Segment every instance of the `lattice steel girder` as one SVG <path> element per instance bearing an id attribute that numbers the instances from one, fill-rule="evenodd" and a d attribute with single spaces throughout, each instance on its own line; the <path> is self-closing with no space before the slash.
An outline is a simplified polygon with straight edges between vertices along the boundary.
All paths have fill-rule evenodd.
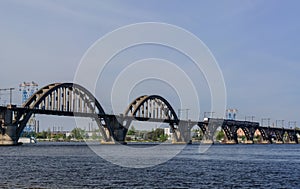
<path id="1" fill-rule="evenodd" d="M 160 96 L 156 95 L 153 95 L 149 96 L 145 95 L 139 97 L 130 103 L 130 104 L 123 115 L 127 116 L 157 119 L 166 120 L 164 119 L 171 120 L 175 120 L 178 124 L 178 119 L 177 115 L 172 107 L 167 100 Z"/>
<path id="2" fill-rule="evenodd" d="M 22 111 L 21 108 L 18 110 L 18 114 L 14 123 L 16 125 L 18 125 L 17 133 L 18 137 L 26 125 L 27 122 L 30 118 L 33 113 L 46 114 L 56 115 L 71 116 L 88 117 L 90 116 L 89 112 L 106 115 L 102 107 L 95 97 L 87 90 L 83 87 L 77 84 L 71 83 L 56 83 L 45 86 L 32 95 L 22 106 Z M 70 93 L 70 91 L 77 95 L 77 99 L 74 100 L 78 102 L 77 106 L 72 110 L 68 107 L 72 107 L 72 99 Z M 78 111 L 74 111 L 75 108 Z M 55 105 L 55 111 L 54 108 L 54 103 Z"/>

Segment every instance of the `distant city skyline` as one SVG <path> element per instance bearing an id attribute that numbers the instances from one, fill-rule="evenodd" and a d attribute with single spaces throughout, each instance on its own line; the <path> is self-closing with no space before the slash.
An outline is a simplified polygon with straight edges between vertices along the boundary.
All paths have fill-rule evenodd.
<path id="1" fill-rule="evenodd" d="M 300 24 L 298 20 L 300 16 L 298 9 L 300 2 L 296 1 L 254 1 L 191 1 L 184 3 L 180 1 L 150 1 L 142 2 L 133 0 L 127 1 L 78 1 L 46 1 L 30 0 L 26 1 L 6 0 L 0 2 L 0 22 L 1 26 L 0 35 L 0 60 L 1 64 L 0 81 L 0 88 L 14 87 L 13 103 L 21 104 L 21 93 L 18 88 L 20 83 L 35 81 L 41 87 L 54 82 L 72 82 L 81 58 L 90 46 L 97 40 L 109 32 L 125 25 L 141 22 L 161 22 L 176 25 L 190 31 L 205 43 L 215 57 L 223 73 L 227 92 L 227 108 L 238 109 L 237 118 L 241 120 L 254 116 L 253 120 L 259 122 L 263 119 L 270 118 L 270 124 L 275 124 L 277 120 L 284 120 L 287 127 L 289 121 L 297 121 L 298 126 L 300 122 L 300 85 L 299 81 L 300 65 L 299 42 Z M 136 51 L 130 49 L 126 52 L 132 57 L 125 60 L 122 54 L 113 61 L 120 65 L 120 60 L 124 60 L 125 63 L 140 58 L 156 55 L 160 58 L 171 60 L 181 67 L 185 68 L 189 74 L 194 70 L 186 65 L 188 61 L 179 55 L 174 56 L 170 50 L 161 48 L 148 52 L 153 47 L 142 47 Z M 206 100 L 209 95 L 208 87 L 202 83 L 204 79 L 192 76 L 201 86 L 198 90 L 203 90 L 201 114 L 211 111 L 209 104 Z M 108 113 L 112 110 L 107 106 L 109 97 L 98 91 L 97 100 L 102 100 L 102 104 Z M 7 92 L 1 96 L 0 104 L 4 103 L 4 98 L 8 103 Z M 171 99 L 175 95 L 162 90 L 162 94 Z M 114 74 L 119 70 L 108 66 L 109 74 Z M 54 124 L 59 125 L 60 118 L 48 124 L 51 129 Z M 129 98 L 134 99 L 139 92 L 134 91 Z M 155 85 L 155 80 L 146 84 L 150 86 Z M 141 83 L 136 89 L 142 91 Z M 160 91 L 160 85 L 155 91 Z M 177 100 L 171 103 L 178 104 Z"/>

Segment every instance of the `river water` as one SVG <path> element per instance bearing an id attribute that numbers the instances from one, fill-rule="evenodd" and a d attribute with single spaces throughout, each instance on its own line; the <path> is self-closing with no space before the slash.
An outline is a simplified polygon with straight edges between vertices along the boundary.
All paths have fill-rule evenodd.
<path id="1" fill-rule="evenodd" d="M 205 152 L 199 154 L 199 145 L 188 145 L 175 157 L 164 163 L 158 165 L 145 168 L 131 168 L 119 166 L 109 162 L 96 154 L 84 143 L 40 143 L 11 147 L 0 147 L 0 188 L 296 188 L 300 188 L 300 145 L 213 145 Z M 126 146 L 134 148 L 147 148 L 152 145 L 138 145 L 130 144 Z M 114 146 L 104 145 L 96 145 L 97 148 L 109 148 L 114 149 Z"/>

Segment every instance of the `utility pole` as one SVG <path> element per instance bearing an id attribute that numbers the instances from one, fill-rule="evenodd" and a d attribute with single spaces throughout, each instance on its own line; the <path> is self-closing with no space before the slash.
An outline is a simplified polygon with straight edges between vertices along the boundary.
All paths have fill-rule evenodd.
<path id="1" fill-rule="evenodd" d="M 275 124 L 276 122 L 276 127 L 279 127 L 279 124 L 277 123 L 281 122 L 281 126 L 284 127 L 284 120 L 276 120 Z"/>
<path id="2" fill-rule="evenodd" d="M 181 119 L 181 113 L 182 109 L 178 109 L 178 118 Z"/>
<path id="3" fill-rule="evenodd" d="M 246 122 L 249 117 L 251 119 L 249 120 L 253 122 L 255 117 L 256 116 L 245 116 L 245 120 Z"/>
<path id="4" fill-rule="evenodd" d="M 215 112 L 211 112 L 211 117 L 212 119 Z"/>
<path id="5" fill-rule="evenodd" d="M 267 126 L 270 126 L 270 118 L 262 118 L 261 121 L 261 126 L 264 126 L 264 121 L 267 121 Z"/>
<path id="6" fill-rule="evenodd" d="M 288 123 L 288 127 L 291 128 L 292 128 L 292 126 L 293 124 L 295 129 L 296 127 L 296 121 L 289 121 Z"/>
<path id="7" fill-rule="evenodd" d="M 191 110 L 187 108 L 185 109 L 178 109 L 178 118 L 181 119 L 182 112 L 183 114 L 185 110 L 186 112 L 186 120 L 188 120 L 189 110 Z"/>
<path id="8" fill-rule="evenodd" d="M 0 89 L 0 91 L 10 91 L 10 101 L 9 99 L 11 105 L 12 103 L 12 91 L 16 89 L 14 88 L 3 88 L 5 89 Z"/>
<path id="9" fill-rule="evenodd" d="M 204 112 L 204 118 L 209 117 L 209 118 L 213 118 L 213 116 L 215 112 Z"/>
<path id="10" fill-rule="evenodd" d="M 188 114 L 190 109 L 186 109 L 186 120 L 188 120 Z"/>

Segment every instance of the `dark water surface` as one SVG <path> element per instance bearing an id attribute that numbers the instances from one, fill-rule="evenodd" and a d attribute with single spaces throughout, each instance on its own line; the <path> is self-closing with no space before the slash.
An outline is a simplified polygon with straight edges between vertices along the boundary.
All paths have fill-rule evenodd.
<path id="1" fill-rule="evenodd" d="M 27 145 L 12 147 L 0 147 L 0 188 L 296 188 L 300 188 L 300 145 L 213 145 L 209 150 L 204 153 L 199 153 L 199 145 L 187 145 L 185 149 L 177 156 L 165 163 L 147 168 L 128 168 L 115 165 L 103 159 L 95 154 L 88 146 L 83 143 L 41 143 L 34 145 Z M 133 147 L 149 147 L 146 145 L 130 145 Z M 115 148 L 107 145 L 99 145 L 99 148 L 105 147 Z"/>

